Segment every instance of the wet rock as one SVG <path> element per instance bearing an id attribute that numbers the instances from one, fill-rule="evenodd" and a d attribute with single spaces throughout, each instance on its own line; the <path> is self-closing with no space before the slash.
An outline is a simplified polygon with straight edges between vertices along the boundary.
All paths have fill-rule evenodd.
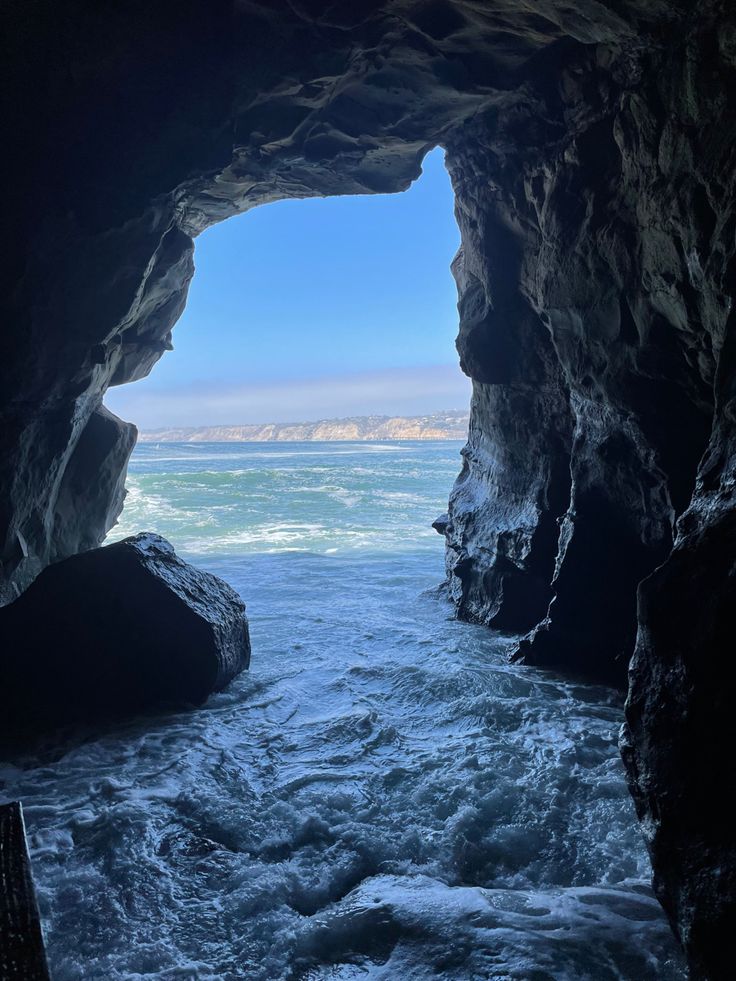
<path id="1" fill-rule="evenodd" d="M 560 667 L 623 686 L 636 634 L 636 585 L 664 560 L 672 547 L 676 519 L 688 506 L 714 415 L 713 390 L 732 290 L 734 250 L 732 221 L 715 218 L 734 209 L 733 154 L 705 149 L 720 146 L 734 93 L 730 60 L 716 56 L 718 29 L 706 17 L 665 52 L 583 48 L 540 66 L 533 100 L 476 121 L 448 138 L 448 157 L 463 244 L 454 265 L 459 294 L 461 362 L 475 383 L 463 469 L 450 498 L 446 554 L 450 590 L 461 616 L 501 629 L 527 633 L 516 654 L 527 663 Z M 711 177 L 720 172 L 715 194 Z"/>
<path id="2" fill-rule="evenodd" d="M 450 521 L 448 513 L 443 513 L 436 518 L 432 523 L 432 528 L 441 535 L 446 535 L 447 533 Z"/>
<path id="3" fill-rule="evenodd" d="M 736 929 L 736 848 L 732 818 L 736 787 L 732 755 L 736 739 L 736 720 L 732 684 L 726 680 L 733 675 L 733 612 L 736 607 L 736 513 L 725 505 L 730 495 L 724 486 L 715 494 L 701 486 L 695 500 L 680 522 L 680 535 L 670 558 L 639 586 L 639 632 L 630 674 L 630 687 L 621 746 L 633 797 L 653 861 L 655 890 L 687 954 L 692 976 L 710 981 L 726 981 L 733 976 L 733 960 L 729 938 Z"/>
<path id="4" fill-rule="evenodd" d="M 184 563 L 165 539 L 147 532 L 111 545 L 89 551 L 49 566 L 17 601 L 0 610 L 0 642 L 2 647 L 3 735 L 11 734 L 16 727 L 42 727 L 63 722 L 115 717 L 158 705 L 199 705 L 213 692 L 221 689 L 249 665 L 250 645 L 244 605 L 234 590 L 218 578 Z"/>

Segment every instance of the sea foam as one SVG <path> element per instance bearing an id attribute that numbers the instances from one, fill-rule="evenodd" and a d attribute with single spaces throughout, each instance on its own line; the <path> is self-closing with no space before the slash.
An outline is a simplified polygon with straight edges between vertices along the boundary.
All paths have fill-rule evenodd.
<path id="1" fill-rule="evenodd" d="M 311 446 L 307 468 L 297 447 L 291 475 L 254 461 L 251 447 L 222 462 L 222 474 L 171 484 L 171 448 L 139 447 L 131 468 L 132 492 L 118 534 L 122 536 L 152 520 L 190 557 L 237 586 L 249 606 L 253 646 L 252 670 L 198 711 L 138 719 L 106 732 L 70 732 L 1 770 L 3 795 L 24 800 L 36 881 L 55 981 L 125 981 L 140 979 L 291 981 L 295 979 L 518 979 L 522 981 L 674 981 L 685 977 L 674 940 L 649 887 L 649 865 L 624 781 L 616 744 L 622 704 L 618 693 L 507 662 L 510 639 L 453 619 L 451 607 L 431 589 L 442 578 L 442 541 L 428 526 L 442 507 L 457 464 L 457 446 L 431 444 L 391 454 L 396 464 L 371 481 L 365 453 Z M 346 508 L 323 493 L 303 493 L 326 479 L 310 469 L 315 455 L 334 475 L 328 483 L 361 496 L 360 506 Z M 227 507 L 221 509 L 219 492 L 225 480 Z M 406 506 L 416 493 L 424 503 Z"/>

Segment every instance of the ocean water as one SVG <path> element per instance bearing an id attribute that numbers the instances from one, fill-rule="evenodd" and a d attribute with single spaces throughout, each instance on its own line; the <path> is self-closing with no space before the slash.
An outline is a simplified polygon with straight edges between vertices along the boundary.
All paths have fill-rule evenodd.
<path id="1" fill-rule="evenodd" d="M 141 979 L 290 981 L 518 979 L 522 981 L 683 980 L 679 953 L 649 888 L 649 869 L 616 749 L 622 699 L 614 692 L 506 662 L 510 638 L 452 620 L 452 610 L 436 588 L 443 575 L 443 542 L 429 524 L 443 509 L 459 464 L 459 443 L 318 444 L 141 444 L 132 459 L 126 508 L 113 538 L 148 529 L 167 535 L 183 556 L 229 580 L 248 603 L 253 645 L 252 669 L 200 710 L 138 719 L 106 732 L 65 731 L 33 753 L 0 766 L 0 794 L 23 800 L 54 981 Z"/>

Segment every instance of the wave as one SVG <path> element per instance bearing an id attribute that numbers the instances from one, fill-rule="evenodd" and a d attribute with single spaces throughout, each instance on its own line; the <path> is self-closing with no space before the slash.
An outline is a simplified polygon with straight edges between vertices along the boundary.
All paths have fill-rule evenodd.
<path id="1" fill-rule="evenodd" d="M 248 605 L 253 645 L 252 669 L 198 710 L 140 719 L 105 732 L 67 732 L 53 750 L 0 767 L 3 794 L 23 799 L 39 899 L 55 981 L 184 981 L 333 981 L 363 978 L 416 981 L 505 978 L 517 981 L 685 981 L 679 952 L 648 884 L 650 870 L 615 746 L 622 705 L 617 693 L 507 662 L 511 639 L 453 619 L 453 609 L 430 591 L 443 577 L 443 544 L 428 522 L 443 510 L 455 469 L 453 446 L 444 455 L 420 447 L 410 465 L 380 466 L 381 475 L 345 467 L 325 453 L 330 475 L 313 473 L 314 488 L 296 459 L 291 482 L 281 473 L 245 472 L 197 480 L 132 472 L 119 534 L 153 523 L 195 562 L 233 583 Z"/>

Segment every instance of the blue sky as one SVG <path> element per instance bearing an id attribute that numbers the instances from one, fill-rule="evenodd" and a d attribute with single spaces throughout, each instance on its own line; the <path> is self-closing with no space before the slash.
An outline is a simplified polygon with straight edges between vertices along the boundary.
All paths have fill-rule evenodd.
<path id="1" fill-rule="evenodd" d="M 453 215 L 453 196 L 440 149 L 425 157 L 423 176 L 404 194 L 323 198 L 273 203 L 210 228 L 196 240 L 195 272 L 186 309 L 174 330 L 174 352 L 165 355 L 147 379 L 109 391 L 105 401 L 113 411 L 143 428 L 292 421 L 375 413 L 415 414 L 468 406 L 469 383 L 460 372 L 454 342 L 457 327 L 456 290 L 448 268 L 460 241 Z"/>

